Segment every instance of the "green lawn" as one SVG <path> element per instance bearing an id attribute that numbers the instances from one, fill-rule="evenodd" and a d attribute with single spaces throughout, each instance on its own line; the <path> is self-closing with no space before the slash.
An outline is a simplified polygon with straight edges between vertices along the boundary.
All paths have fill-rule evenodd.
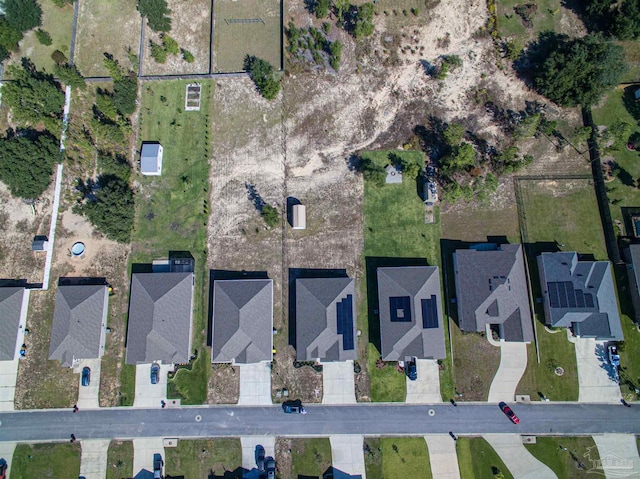
<path id="1" fill-rule="evenodd" d="M 120 479 L 133 476 L 133 445 L 132 441 L 111 441 L 108 449 L 107 460 L 107 472 L 106 479 Z"/>
<path id="2" fill-rule="evenodd" d="M 393 438 L 380 438 L 382 471 L 384 479 L 400 479 L 420 477 L 422 479 L 431 479 L 432 477 L 428 449 L 425 441 L 423 437 L 409 438 L 404 438 L 397 437 Z"/>
<path id="3" fill-rule="evenodd" d="M 593 471 L 589 470 L 595 465 L 591 462 L 599 460 L 599 452 L 592 437 L 587 436 L 585 437 L 537 437 L 536 444 L 526 444 L 525 446 L 530 453 L 553 470 L 559 479 L 586 479 L 594 476 Z M 585 467 L 582 469 L 577 468 L 577 463 L 582 463 Z M 588 457 L 584 456 L 588 453 Z"/>
<path id="4" fill-rule="evenodd" d="M 562 26 L 563 20 L 566 14 L 561 7 L 561 0 L 540 0 L 536 2 L 537 6 L 537 10 L 533 17 L 533 28 L 525 28 L 523 24 L 520 16 L 515 13 L 514 8 L 517 5 L 522 5 L 525 3 L 518 0 L 498 0 L 498 25 L 500 35 L 504 37 L 518 37 L 523 40 L 527 40 L 534 37 L 540 32 L 549 30 L 558 32 L 562 32 Z"/>
<path id="5" fill-rule="evenodd" d="M 198 357 L 191 370 L 180 370 L 168 390 L 183 398 L 183 404 L 198 404 L 206 401 L 206 390 L 210 364 L 206 344 L 207 323 L 205 301 L 208 296 L 208 275 L 206 269 L 206 240 L 208 209 L 209 141 L 209 111 L 212 83 L 202 82 L 202 110 L 183 112 L 186 81 L 164 81 L 155 83 L 145 83 L 142 88 L 141 123 L 140 140 L 145 141 L 158 141 L 164 145 L 162 177 L 137 177 L 142 193 L 137 197 L 136 222 L 132 247 L 131 263 L 150 263 L 153 259 L 167 257 L 170 251 L 187 251 L 196 259 L 196 280 L 194 302 L 194 349 L 198 349 Z"/>
<path id="6" fill-rule="evenodd" d="M 618 288 L 618 297 L 621 310 L 621 323 L 625 339 L 623 343 L 620 343 L 618 348 L 621 359 L 621 364 L 619 370 L 621 391 L 624 397 L 628 400 L 637 400 L 638 396 L 634 391 L 640 388 L 640 333 L 637 326 L 631 318 L 634 317 L 633 307 L 629 293 L 629 286 L 626 267 L 622 266 L 617 266 L 614 270 L 616 274 L 616 281 Z"/>
<path id="7" fill-rule="evenodd" d="M 81 447 L 80 442 L 73 443 L 31 445 L 27 444 L 18 444 L 14 452 L 11 468 L 11 479 L 33 479 L 37 478 L 58 479 L 66 479 L 79 476 Z"/>
<path id="8" fill-rule="evenodd" d="M 482 438 L 473 438 L 459 437 L 456 446 L 461 479 L 470 479 L 489 478 L 494 477 L 494 467 L 504 474 L 504 479 L 513 479 L 513 477 L 493 448 Z"/>
<path id="9" fill-rule="evenodd" d="M 381 438 L 366 437 L 364 441 L 364 457 L 366 477 L 383 479 L 382 460 Z"/>
<path id="10" fill-rule="evenodd" d="M 624 47 L 625 52 L 626 62 L 628 66 L 628 70 L 622 79 L 622 82 L 634 82 L 640 80 L 640 42 L 633 40 L 629 40 L 631 41 L 617 42 Z"/>
<path id="11" fill-rule="evenodd" d="M 292 442 L 291 454 L 292 466 L 292 478 L 304 477 L 306 479 L 316 478 L 321 478 L 331 465 L 332 459 L 330 443 L 328 438 L 318 438 L 316 439 L 294 439 Z"/>
<path id="12" fill-rule="evenodd" d="M 440 246 L 441 230 L 438 210 L 436 213 L 436 222 L 432 224 L 424 224 L 424 205 L 417 191 L 422 180 L 410 180 L 406 178 L 403 183 L 378 186 L 369 181 L 365 181 L 364 198 L 364 216 L 365 242 L 363 254 L 366 268 L 366 301 L 362 301 L 360 308 L 360 315 L 366 314 L 369 321 L 368 325 L 369 339 L 371 343 L 368 347 L 367 361 L 371 384 L 371 401 L 404 401 L 406 394 L 406 381 L 403 375 L 398 373 L 391 366 L 381 369 L 374 367 L 380 355 L 379 350 L 380 343 L 378 318 L 374 312 L 377 308 L 377 291 L 376 268 L 382 266 L 419 265 L 428 265 L 440 266 Z M 423 165 L 425 156 L 422 152 L 394 150 L 387 151 L 364 152 L 361 157 L 369 158 L 377 164 L 384 166 L 389 163 L 388 154 L 393 153 Z M 449 359 L 447 358 L 441 377 L 441 390 L 445 397 L 452 394 L 453 384 Z M 445 337 L 448 337 L 447 322 L 445 322 Z"/>
<path id="13" fill-rule="evenodd" d="M 241 479 L 242 452 L 240 440 L 235 438 L 227 439 L 203 440 L 179 440 L 176 448 L 165 448 L 165 471 L 168 477 L 183 477 L 189 479 L 206 479 L 213 476 L 228 479 Z"/>

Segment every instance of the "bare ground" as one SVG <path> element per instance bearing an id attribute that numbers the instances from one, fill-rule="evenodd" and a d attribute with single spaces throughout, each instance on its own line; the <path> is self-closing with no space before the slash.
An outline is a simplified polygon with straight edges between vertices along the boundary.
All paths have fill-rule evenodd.
<path id="1" fill-rule="evenodd" d="M 207 404 L 235 404 L 238 402 L 240 385 L 239 381 L 240 377 L 240 371 L 238 367 L 225 364 L 213 364 L 209 378 L 207 400 Z"/>

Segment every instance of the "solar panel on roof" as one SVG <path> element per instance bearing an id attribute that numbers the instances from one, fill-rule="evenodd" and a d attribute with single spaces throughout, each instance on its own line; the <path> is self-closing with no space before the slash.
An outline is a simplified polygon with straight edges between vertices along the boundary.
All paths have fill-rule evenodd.
<path id="1" fill-rule="evenodd" d="M 586 307 L 591 308 L 595 307 L 594 306 L 594 302 L 593 295 L 589 293 L 584 293 L 584 296 Z"/>
<path id="2" fill-rule="evenodd" d="M 404 296 L 400 297 L 389 297 L 390 305 L 390 318 L 391 322 L 411 322 L 412 319 L 411 314 L 411 300 L 410 296 Z"/>
<path id="3" fill-rule="evenodd" d="M 564 283 L 562 282 L 557 283 L 560 305 L 561 308 L 567 308 L 568 304 L 568 301 L 566 288 Z"/>
<path id="4" fill-rule="evenodd" d="M 565 287 L 567 292 L 568 302 L 568 307 L 571 308 L 575 308 L 576 306 L 576 302 L 575 291 L 573 287 L 573 283 L 569 282 L 565 282 Z"/>
<path id="5" fill-rule="evenodd" d="M 354 339 L 353 326 L 353 300 L 352 295 L 347 295 L 345 299 L 336 304 L 337 318 L 337 332 L 343 336 L 343 350 L 353 350 L 355 341 Z"/>
<path id="6" fill-rule="evenodd" d="M 429 299 L 421 299 L 422 316 L 423 328 L 426 329 L 438 328 L 439 325 L 438 320 L 438 315 L 436 295 L 432 295 Z"/>
<path id="7" fill-rule="evenodd" d="M 557 286 L 557 283 L 552 282 L 548 282 L 547 284 L 548 294 L 549 294 L 550 306 L 552 308 L 558 308 L 560 307 L 560 303 Z"/>
<path id="8" fill-rule="evenodd" d="M 576 304 L 578 308 L 585 308 L 585 299 L 584 294 L 582 290 L 577 290 L 575 291 L 576 297 Z"/>

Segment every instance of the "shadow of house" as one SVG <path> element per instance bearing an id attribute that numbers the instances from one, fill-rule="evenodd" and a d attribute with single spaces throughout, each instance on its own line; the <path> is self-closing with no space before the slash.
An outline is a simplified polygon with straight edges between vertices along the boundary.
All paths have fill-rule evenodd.
<path id="1" fill-rule="evenodd" d="M 362 479 L 362 475 L 358 474 L 353 475 L 340 470 L 332 466 L 331 466 L 322 474 L 322 479 Z"/>
<path id="2" fill-rule="evenodd" d="M 608 351 L 607 347 L 602 343 L 596 343 L 595 354 L 598 359 L 600 363 L 600 367 L 606 371 L 608 376 L 610 380 L 614 382 L 618 382 L 618 375 L 617 368 L 611 364 L 609 360 Z"/>
<path id="3" fill-rule="evenodd" d="M 621 207 L 622 214 L 625 228 L 626 235 L 635 238 L 640 237 L 640 207 Z"/>
<path id="4" fill-rule="evenodd" d="M 294 226 L 293 209 L 294 206 L 302 204 L 300 200 L 292 196 L 291 196 L 286 199 L 287 210 L 287 221 L 292 228 Z"/>
<path id="5" fill-rule="evenodd" d="M 625 256 L 627 261 L 626 268 L 629 293 L 633 307 L 635 320 L 637 324 L 640 320 L 640 244 L 630 244 L 625 251 Z M 621 288 L 623 281 L 617 280 L 618 288 Z M 629 311 L 625 311 L 626 308 L 620 308 L 630 316 Z M 624 305 L 624 301 L 621 301 L 621 307 Z"/>
<path id="6" fill-rule="evenodd" d="M 623 103 L 627 111 L 636 121 L 640 121 L 640 100 L 637 98 L 636 93 L 640 88 L 640 84 L 636 84 L 625 87 L 623 97 Z"/>
<path id="7" fill-rule="evenodd" d="M 233 470 L 227 470 L 222 474 L 218 474 L 210 472 L 206 479 L 242 479 L 244 471 L 245 471 L 241 466 Z"/>
<path id="8" fill-rule="evenodd" d="M 72 286 L 95 285 L 102 285 L 106 286 L 108 283 L 105 277 L 88 278 L 82 277 L 61 277 L 58 282 L 58 286 Z"/>

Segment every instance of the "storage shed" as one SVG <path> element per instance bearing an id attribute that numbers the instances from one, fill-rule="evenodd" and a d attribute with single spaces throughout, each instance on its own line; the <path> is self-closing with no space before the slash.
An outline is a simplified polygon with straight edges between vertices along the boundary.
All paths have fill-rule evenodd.
<path id="1" fill-rule="evenodd" d="M 162 171 L 163 152 L 163 148 L 159 142 L 146 142 L 142 145 L 140 162 L 141 174 L 148 176 L 160 176 Z"/>
<path id="2" fill-rule="evenodd" d="M 306 229 L 306 207 L 301 204 L 297 204 L 292 206 L 292 228 L 296 230 L 302 230 Z"/>

